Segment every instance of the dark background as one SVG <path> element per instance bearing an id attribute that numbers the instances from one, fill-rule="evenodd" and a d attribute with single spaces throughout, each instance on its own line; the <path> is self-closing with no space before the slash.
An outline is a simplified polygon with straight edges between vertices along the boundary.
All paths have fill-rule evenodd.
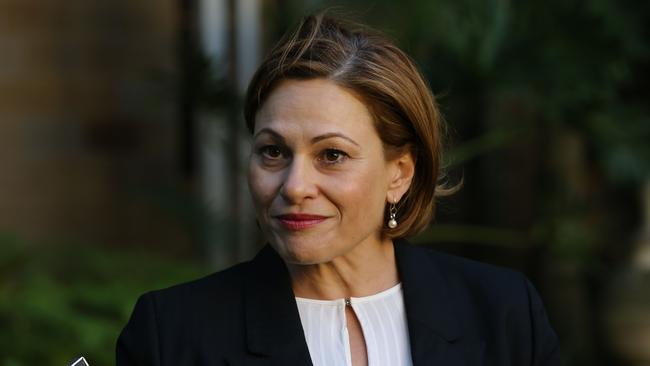
<path id="1" fill-rule="evenodd" d="M 91 365 L 114 364 L 114 342 L 139 293 L 189 280 L 251 257 L 264 241 L 256 231 L 242 169 L 249 144 L 241 113 L 241 97 L 247 81 L 263 54 L 305 13 L 331 6 L 348 17 L 381 29 L 416 60 L 437 98 L 449 126 L 445 162 L 450 182 L 464 181 L 462 191 L 438 203 L 436 224 L 413 241 L 449 252 L 525 271 L 539 290 L 561 341 L 565 365 L 650 365 L 650 92 L 647 85 L 650 68 L 650 2 L 605 0 L 573 1 L 445 0 L 375 1 L 168 0 L 58 1 L 0 0 L 0 365 L 63 364 L 77 355 L 85 355 Z"/>

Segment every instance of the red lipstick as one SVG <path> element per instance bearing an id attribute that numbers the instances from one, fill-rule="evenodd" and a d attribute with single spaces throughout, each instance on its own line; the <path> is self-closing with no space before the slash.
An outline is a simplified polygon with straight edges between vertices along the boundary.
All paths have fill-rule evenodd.
<path id="1" fill-rule="evenodd" d="M 327 218 L 326 216 L 307 214 L 285 214 L 281 215 L 275 216 L 284 227 L 291 230 L 300 230 L 309 228 L 314 226 L 326 220 Z"/>

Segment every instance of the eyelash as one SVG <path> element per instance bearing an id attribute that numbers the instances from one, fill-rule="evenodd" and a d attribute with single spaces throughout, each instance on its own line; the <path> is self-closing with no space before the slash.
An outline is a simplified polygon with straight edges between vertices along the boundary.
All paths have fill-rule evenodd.
<path id="1" fill-rule="evenodd" d="M 267 153 L 272 149 L 276 149 L 280 154 L 284 154 L 284 153 L 280 147 L 273 145 L 267 145 L 260 147 L 258 150 L 258 154 L 263 158 L 267 160 L 273 160 L 278 159 L 275 157 L 269 157 Z"/>
<path id="2" fill-rule="evenodd" d="M 343 151 L 337 149 L 331 148 L 326 148 L 321 154 L 321 158 L 318 159 L 326 164 L 331 165 L 339 164 L 349 157 L 349 155 Z M 323 157 L 330 153 L 338 154 L 340 158 L 334 161 L 328 161 Z"/>
<path id="3" fill-rule="evenodd" d="M 325 148 L 319 155 L 318 161 L 319 161 L 327 165 L 336 165 L 341 163 L 345 161 L 349 156 L 347 153 L 341 150 L 333 148 Z M 275 145 L 266 145 L 259 148 L 256 152 L 266 161 L 277 161 L 283 157 L 269 157 L 268 152 L 272 149 L 276 150 L 280 154 L 286 156 L 284 149 Z M 329 161 L 324 157 L 329 154 L 336 154 L 340 157 L 334 161 Z"/>

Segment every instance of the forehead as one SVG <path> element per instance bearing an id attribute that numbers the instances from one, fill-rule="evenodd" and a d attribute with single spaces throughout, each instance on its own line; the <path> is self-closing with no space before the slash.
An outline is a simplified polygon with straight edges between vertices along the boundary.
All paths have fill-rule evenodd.
<path id="1" fill-rule="evenodd" d="M 255 132 L 263 128 L 272 128 L 276 130 L 289 132 L 294 129 L 309 130 L 314 133 L 321 133 L 337 131 L 353 134 L 366 134 L 374 132 L 374 127 L 371 115 L 363 102 L 351 92 L 329 80 L 321 79 L 312 79 L 310 80 L 285 80 L 276 86 L 256 115 Z"/>

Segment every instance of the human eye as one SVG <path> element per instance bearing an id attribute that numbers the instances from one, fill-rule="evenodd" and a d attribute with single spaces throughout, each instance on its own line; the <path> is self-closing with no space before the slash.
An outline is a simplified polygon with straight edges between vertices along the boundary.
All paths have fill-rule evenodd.
<path id="1" fill-rule="evenodd" d="M 337 164 L 342 163 L 345 159 L 349 157 L 349 155 L 343 151 L 336 149 L 329 148 L 331 149 L 325 149 L 321 154 L 319 158 L 320 161 L 326 164 Z"/>
<path id="2" fill-rule="evenodd" d="M 260 147 L 257 151 L 260 156 L 266 161 L 272 162 L 274 161 L 278 161 L 284 158 L 285 154 L 284 150 L 280 147 L 276 145 L 265 145 Z"/>

